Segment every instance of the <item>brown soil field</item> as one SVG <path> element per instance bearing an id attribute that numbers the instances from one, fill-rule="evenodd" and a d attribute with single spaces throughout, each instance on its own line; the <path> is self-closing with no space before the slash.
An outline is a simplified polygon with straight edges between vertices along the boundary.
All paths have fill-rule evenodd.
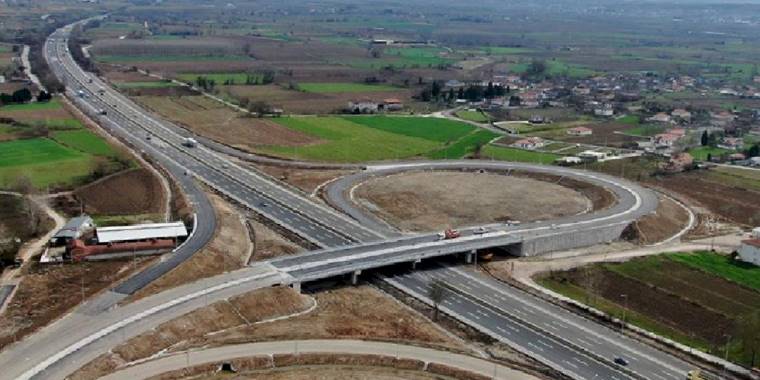
<path id="1" fill-rule="evenodd" d="M 591 202 L 579 192 L 562 186 L 527 178 L 503 175 L 456 172 L 414 172 L 373 179 L 361 185 L 356 189 L 355 195 L 361 205 L 380 215 L 383 219 L 404 230 L 411 231 L 427 231 L 476 224 L 499 222 L 510 220 L 530 221 L 547 219 L 587 212 L 592 206 Z"/>
<path id="2" fill-rule="evenodd" d="M 575 269 L 564 272 L 555 272 L 549 275 L 552 279 L 588 289 L 592 289 L 591 293 L 650 318 L 662 325 L 688 336 L 707 342 L 712 346 L 719 346 L 725 343 L 725 335 L 735 330 L 735 321 L 741 316 L 750 313 L 760 307 L 760 294 L 734 283 L 664 258 L 647 258 L 656 263 L 643 266 L 632 274 L 622 274 L 612 270 L 616 264 L 596 265 L 586 269 Z M 627 301 L 624 306 L 620 294 L 627 294 Z M 595 278 L 591 287 L 589 278 Z"/>
<path id="3" fill-rule="evenodd" d="M 147 169 L 139 168 L 115 174 L 78 189 L 73 192 L 75 199 L 83 203 L 85 212 L 89 214 L 111 215 L 159 214 L 164 212 L 166 201 L 161 182 Z"/>
<path id="4" fill-rule="evenodd" d="M 50 323 L 68 312 L 82 302 L 82 282 L 84 282 L 84 297 L 88 298 L 113 285 L 152 262 L 153 258 L 139 258 L 134 261 L 87 262 L 62 265 L 49 265 L 31 264 L 18 287 L 15 295 L 0 318 L 0 349 Z"/>
<path id="5" fill-rule="evenodd" d="M 65 109 L 61 108 L 59 109 L 48 109 L 29 111 L 25 110 L 9 111 L 2 111 L 0 108 L 0 117 L 11 118 L 19 122 L 32 124 L 35 122 L 43 122 L 52 119 L 72 119 L 76 118 Z"/>
<path id="6" fill-rule="evenodd" d="M 248 224 L 253 231 L 254 241 L 254 248 L 250 261 L 260 261 L 265 260 L 279 256 L 287 255 L 303 251 L 304 249 L 296 244 L 288 240 L 284 237 L 263 224 L 249 219 Z"/>
<path id="7" fill-rule="evenodd" d="M 257 290 L 204 307 L 162 324 L 152 330 L 130 339 L 125 343 L 112 349 L 108 354 L 102 355 L 75 372 L 70 379 L 89 379 L 96 378 L 112 371 L 123 364 L 149 357 L 163 350 L 175 351 L 178 345 L 191 346 L 203 346 L 209 333 L 224 331 L 240 326 L 248 326 L 264 320 L 292 314 L 306 310 L 313 304 L 311 300 L 286 287 Z"/>
<path id="8" fill-rule="evenodd" d="M 324 170 L 296 169 L 270 165 L 256 165 L 256 168 L 280 180 L 288 183 L 307 193 L 311 193 L 319 186 L 329 181 L 342 176 L 353 173 L 351 171 L 343 170 Z"/>
<path id="9" fill-rule="evenodd" d="M 513 172 L 512 175 L 518 177 L 522 177 L 540 181 L 553 183 L 568 188 L 572 189 L 580 193 L 591 201 L 593 211 L 597 211 L 605 209 L 613 205 L 616 200 L 616 196 L 609 190 L 589 183 L 567 178 L 552 175 L 528 172 Z"/>
<path id="10" fill-rule="evenodd" d="M 232 38 L 216 37 L 197 37 L 190 39 L 152 40 L 144 39 L 100 39 L 95 41 L 91 50 L 94 55 L 125 55 L 136 56 L 147 55 L 236 55 L 241 53 L 242 46 Z"/>
<path id="11" fill-rule="evenodd" d="M 466 349 L 425 319 L 368 285 L 321 292 L 315 295 L 317 306 L 311 312 L 290 318 L 266 323 L 257 322 L 306 310 L 313 305 L 310 298 L 283 287 L 262 289 L 210 305 L 163 324 L 156 329 L 134 338 L 89 363 L 73 375 L 71 379 L 90 379 L 111 371 L 125 363 L 147 357 L 167 348 L 172 352 L 183 351 L 192 348 L 260 341 L 295 339 L 342 338 L 393 340 L 422 343 L 462 351 Z"/>
<path id="12" fill-rule="evenodd" d="M 688 224 L 689 218 L 688 212 L 681 206 L 672 199 L 660 196 L 658 207 L 654 214 L 647 215 L 643 217 L 634 224 L 634 231 L 633 235 L 629 235 L 629 240 L 632 240 L 639 244 L 653 244 L 664 240 L 676 234 Z"/>
<path id="13" fill-rule="evenodd" d="M 195 254 L 189 259 L 171 271 L 129 297 L 126 302 L 137 300 L 160 292 L 167 289 L 232 270 L 238 269 L 247 264 L 252 247 L 247 228 L 235 208 L 215 194 L 209 194 L 217 216 L 217 226 L 214 237 L 203 249 Z"/>
<path id="14" fill-rule="evenodd" d="M 683 196 L 691 203 L 705 207 L 715 214 L 726 220 L 743 225 L 754 226 L 760 224 L 760 191 L 753 190 L 711 180 L 698 171 L 694 171 L 675 175 L 647 178 L 645 182 L 674 192 Z"/>
<path id="15" fill-rule="evenodd" d="M 566 134 L 558 138 L 558 140 L 573 143 L 597 144 L 615 147 L 621 147 L 627 143 L 632 143 L 643 139 L 625 135 L 618 133 L 633 128 L 629 125 L 610 122 L 608 123 L 582 125 L 593 130 L 593 134 L 590 136 L 571 136 Z"/>
<path id="16" fill-rule="evenodd" d="M 349 101 L 366 98 L 378 101 L 389 98 L 396 98 L 407 104 L 412 101 L 413 90 L 401 89 L 394 91 L 345 93 L 331 93 L 327 94 L 311 93 L 293 90 L 289 90 L 277 85 L 257 86 L 247 86 L 237 85 L 235 86 L 225 86 L 221 89 L 236 98 L 247 98 L 253 101 L 263 101 L 283 109 L 286 113 L 307 114 L 322 114 L 339 112 L 346 107 Z M 334 79 L 346 81 L 343 77 Z"/>
<path id="17" fill-rule="evenodd" d="M 103 64 L 99 66 L 101 72 L 101 76 L 112 82 L 118 83 L 129 82 L 148 82 L 159 81 L 159 79 L 150 76 L 144 75 L 136 71 L 128 70 L 112 65 Z"/>
<path id="18" fill-rule="evenodd" d="M 219 103 L 201 96 L 191 96 L 178 98 L 156 97 L 140 97 L 134 98 L 140 103 L 165 117 L 182 125 L 196 133 L 228 145 L 250 151 L 254 151 L 257 146 L 265 145 L 296 146 L 319 142 L 315 138 L 287 128 L 268 120 L 247 117 Z"/>

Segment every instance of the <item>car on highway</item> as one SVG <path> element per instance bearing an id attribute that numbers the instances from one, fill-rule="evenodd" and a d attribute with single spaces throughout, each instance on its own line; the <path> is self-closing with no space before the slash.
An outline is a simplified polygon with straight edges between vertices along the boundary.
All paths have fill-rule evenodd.
<path id="1" fill-rule="evenodd" d="M 614 358 L 614 363 L 619 365 L 622 366 L 626 366 L 630 363 L 624 358 L 619 356 Z"/>
<path id="2" fill-rule="evenodd" d="M 481 226 L 482 227 L 479 227 L 472 232 L 475 234 L 484 234 L 490 231 L 485 227 Z"/>

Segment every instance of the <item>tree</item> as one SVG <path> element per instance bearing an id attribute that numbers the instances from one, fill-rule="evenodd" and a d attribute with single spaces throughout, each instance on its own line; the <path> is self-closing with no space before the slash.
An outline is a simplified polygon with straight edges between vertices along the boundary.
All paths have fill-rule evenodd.
<path id="1" fill-rule="evenodd" d="M 440 96 L 441 92 L 441 84 L 437 81 L 433 81 L 431 89 L 431 94 L 433 98 L 437 98 Z"/>
<path id="2" fill-rule="evenodd" d="M 32 94 L 30 90 L 26 88 L 23 88 L 16 91 L 12 94 L 12 98 L 14 103 L 24 103 L 28 102 L 32 100 Z"/>
<path id="3" fill-rule="evenodd" d="M 433 304 L 433 320 L 436 321 L 438 320 L 439 308 L 440 304 L 442 303 L 446 296 L 446 287 L 445 283 L 441 280 L 435 279 L 431 284 L 428 290 L 428 296 Z"/>
<path id="4" fill-rule="evenodd" d="M 705 130 L 701 136 L 701 145 L 703 146 L 707 146 L 708 144 L 709 138 L 707 130 Z"/>
<path id="5" fill-rule="evenodd" d="M 736 336 L 740 339 L 742 354 L 745 357 L 750 359 L 750 366 L 754 367 L 758 351 L 760 351 L 760 311 L 755 311 L 746 315 L 739 319 L 736 329 L 737 329 Z"/>
<path id="6" fill-rule="evenodd" d="M 40 91 L 40 92 L 37 96 L 37 101 L 40 102 L 47 102 L 51 100 L 52 99 L 52 95 L 49 93 L 45 91 Z"/>
<path id="7" fill-rule="evenodd" d="M 710 153 L 708 153 L 706 159 L 708 162 L 712 162 L 712 154 Z"/>
<path id="8" fill-rule="evenodd" d="M 14 191 L 24 195 L 30 195 L 34 193 L 36 189 L 33 184 L 30 178 L 26 175 L 22 175 L 17 177 L 11 187 Z"/>
<path id="9" fill-rule="evenodd" d="M 760 144 L 754 144 L 753 146 L 748 149 L 747 154 L 750 157 L 756 157 L 760 156 Z"/>
<path id="10" fill-rule="evenodd" d="M 536 60 L 534 59 L 529 65 L 526 72 L 527 76 L 535 77 L 544 75 L 547 67 L 545 62 L 541 60 Z"/>

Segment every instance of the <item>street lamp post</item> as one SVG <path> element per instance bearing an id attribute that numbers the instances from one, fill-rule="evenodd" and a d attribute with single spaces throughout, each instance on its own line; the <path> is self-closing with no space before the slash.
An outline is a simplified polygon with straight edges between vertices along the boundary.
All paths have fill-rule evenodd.
<path id="1" fill-rule="evenodd" d="M 623 297 L 624 302 L 623 313 L 622 317 L 621 328 L 625 325 L 626 321 L 626 316 L 628 305 L 628 295 L 626 294 L 621 294 L 622 299 Z"/>

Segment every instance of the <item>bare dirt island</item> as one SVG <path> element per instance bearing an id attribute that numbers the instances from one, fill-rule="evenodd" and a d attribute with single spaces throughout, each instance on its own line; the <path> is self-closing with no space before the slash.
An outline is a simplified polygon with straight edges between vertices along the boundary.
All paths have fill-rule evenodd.
<path id="1" fill-rule="evenodd" d="M 576 190 L 557 184 L 524 177 L 489 173 L 445 172 L 409 172 L 370 180 L 358 186 L 353 193 L 354 200 L 393 225 L 407 231 L 424 231 L 437 230 L 449 227 L 500 222 L 511 220 L 530 221 L 550 219 L 587 212 L 592 208 L 590 200 Z"/>

